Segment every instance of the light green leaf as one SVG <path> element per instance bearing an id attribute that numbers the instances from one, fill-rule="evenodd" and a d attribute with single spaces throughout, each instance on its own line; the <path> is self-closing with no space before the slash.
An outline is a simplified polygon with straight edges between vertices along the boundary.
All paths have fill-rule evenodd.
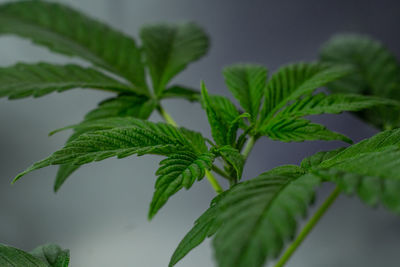
<path id="1" fill-rule="evenodd" d="M 49 265 L 37 258 L 28 253 L 16 248 L 0 244 L 0 266 L 5 267 L 25 266 L 26 267 L 49 267 Z"/>
<path id="2" fill-rule="evenodd" d="M 29 39 L 37 44 L 46 46 L 52 51 L 71 56 L 78 56 L 96 65 L 114 73 L 122 76 L 133 83 L 138 88 L 140 88 L 142 93 L 147 93 L 144 70 L 139 49 L 137 48 L 133 39 L 119 32 L 96 20 L 92 19 L 81 13 L 71 8 L 61 4 L 41 1 L 23 1 L 19 2 L 12 2 L 0 5 L 0 34 L 15 34 Z"/>
<path id="3" fill-rule="evenodd" d="M 350 73 L 352 69 L 346 66 L 335 66 L 323 64 L 311 63 L 299 63 L 285 66 L 281 68 L 274 74 L 272 76 L 267 85 L 264 104 L 261 114 L 261 125 L 268 123 L 268 120 L 275 115 L 275 113 L 291 101 L 297 100 L 300 97 L 308 94 L 330 82 L 338 79 Z"/>
<path id="4" fill-rule="evenodd" d="M 179 85 L 175 85 L 168 88 L 164 91 L 163 92 L 162 99 L 175 98 L 181 98 L 186 99 L 192 102 L 201 100 L 201 94 L 198 90 Z"/>
<path id="5" fill-rule="evenodd" d="M 319 185 L 320 181 L 318 177 L 304 173 L 298 166 L 282 166 L 249 181 L 244 182 L 232 188 L 220 202 L 216 223 L 222 223 L 213 241 L 218 267 L 261 267 L 267 261 L 279 255 L 285 243 L 295 236 L 298 216 L 306 216 L 309 204 L 313 201 L 315 187 Z"/>
<path id="6" fill-rule="evenodd" d="M 125 121 L 125 127 L 118 127 L 106 130 L 100 130 L 83 134 L 65 145 L 66 146 L 49 157 L 36 163 L 16 177 L 14 182 L 27 173 L 50 165 L 71 164 L 76 165 L 80 165 L 116 156 L 120 158 L 126 157 L 135 154 L 139 155 L 150 154 L 168 155 L 172 153 L 184 150 L 191 150 L 196 152 L 198 144 L 194 145 L 186 133 L 188 130 L 184 132 L 173 126 L 163 123 L 154 123 L 131 118 L 114 118 L 115 121 Z"/>
<path id="7" fill-rule="evenodd" d="M 227 163 L 235 170 L 234 174 L 237 180 L 241 179 L 245 162 L 244 158 L 237 149 L 232 147 L 232 146 L 227 145 L 222 147 L 218 149 L 218 152 Z"/>
<path id="8" fill-rule="evenodd" d="M 259 65 L 251 64 L 239 64 L 227 67 L 226 67 L 223 72 L 225 78 L 225 82 L 232 93 L 239 102 L 242 107 L 251 115 L 250 119 L 254 122 L 257 118 L 263 94 L 265 90 L 267 77 L 267 71 L 265 67 Z"/>
<path id="9" fill-rule="evenodd" d="M 26 64 L 20 63 L 13 66 L 0 68 L 0 97 L 6 97 L 13 99 L 28 97 L 40 97 L 56 91 L 61 92 L 69 89 L 78 88 L 89 88 L 120 92 L 127 92 L 134 93 L 134 88 L 117 81 L 91 68 L 84 68 L 77 65 L 57 65 L 44 63 L 32 64 Z"/>
<path id="10" fill-rule="evenodd" d="M 267 125 L 260 129 L 260 131 L 263 135 L 267 135 L 270 139 L 286 142 L 300 142 L 308 140 L 340 140 L 348 143 L 352 143 L 352 140 L 345 136 L 341 134 L 328 130 L 325 126 L 318 124 L 312 123 L 308 120 L 300 118 L 299 119 L 293 118 L 280 118 L 278 117 L 271 120 Z"/>
<path id="11" fill-rule="evenodd" d="M 68 267 L 70 258 L 69 254 L 69 250 L 64 250 L 57 245 L 53 244 L 48 244 L 37 247 L 29 253 L 40 259 L 51 267 Z"/>
<path id="12" fill-rule="evenodd" d="M 365 96 L 353 94 L 335 94 L 327 95 L 324 93 L 318 93 L 320 94 L 306 96 L 286 107 L 275 116 L 284 117 L 301 117 L 309 115 L 328 114 L 337 114 L 346 111 L 357 111 L 374 106 L 385 105 L 400 105 L 396 102 L 388 99 L 375 97 Z"/>
<path id="13" fill-rule="evenodd" d="M 172 267 L 184 257 L 193 249 L 199 245 L 208 237 L 210 237 L 215 234 L 219 226 L 215 222 L 215 217 L 216 219 L 218 209 L 217 206 L 221 199 L 224 197 L 225 193 L 221 193 L 213 199 L 209 208 L 196 220 L 194 225 L 192 229 L 188 232 L 179 244 L 170 260 L 169 267 Z"/>
<path id="14" fill-rule="evenodd" d="M 154 90 L 157 95 L 161 95 L 170 80 L 178 73 L 184 69 L 190 63 L 197 60 L 201 57 L 206 54 L 209 44 L 208 38 L 204 31 L 198 26 L 193 23 L 183 23 L 185 24 L 173 25 L 159 24 L 146 26 L 141 29 L 140 34 L 143 44 L 147 64 L 149 68 Z"/>
<path id="15" fill-rule="evenodd" d="M 150 220 L 167 201 L 174 194 L 184 187 L 188 190 L 196 180 L 201 180 L 205 174 L 205 170 L 209 170 L 211 167 L 215 156 L 211 153 L 207 152 L 199 155 L 192 152 L 183 150 L 169 155 L 167 159 L 162 160 L 160 163 L 161 166 L 155 174 L 159 176 L 156 182 L 155 188 L 156 188 L 150 207 L 149 214 Z"/>
<path id="16" fill-rule="evenodd" d="M 352 34 L 336 35 L 323 46 L 320 55 L 321 61 L 336 64 L 347 64 L 353 66 L 354 71 L 351 75 L 344 77 L 339 80 L 329 83 L 327 87 L 334 92 L 347 93 L 355 93 L 374 96 L 384 97 L 394 100 L 400 100 L 400 64 L 395 55 L 379 42 L 363 35 Z M 365 111 L 356 113 L 363 119 L 379 128 L 391 128 L 400 126 L 400 108 L 392 106 L 380 106 L 373 109 L 369 109 Z"/>

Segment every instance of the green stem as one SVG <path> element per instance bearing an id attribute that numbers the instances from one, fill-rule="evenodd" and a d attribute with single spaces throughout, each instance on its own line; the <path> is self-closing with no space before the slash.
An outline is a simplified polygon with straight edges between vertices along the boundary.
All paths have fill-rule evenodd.
<path id="1" fill-rule="evenodd" d="M 256 138 L 253 136 L 251 136 L 248 140 L 246 144 L 242 153 L 242 155 L 243 155 L 246 160 L 248 156 L 254 146 L 255 142 L 256 142 Z"/>
<path id="2" fill-rule="evenodd" d="M 333 203 L 336 200 L 340 193 L 340 189 L 336 187 L 335 189 L 328 197 L 313 216 L 307 223 L 295 240 L 288 248 L 283 255 L 276 264 L 275 267 L 281 267 L 285 265 L 292 255 L 318 222 L 328 209 Z"/>
<path id="3" fill-rule="evenodd" d="M 212 165 L 212 170 L 216 173 L 220 175 L 222 177 L 228 180 L 232 180 L 232 179 L 225 171 L 221 169 L 217 166 L 216 165 Z"/>
<path id="4" fill-rule="evenodd" d="M 160 105 L 158 108 L 158 110 L 160 114 L 164 119 L 166 122 L 176 127 L 178 127 L 177 123 L 174 120 L 166 110 Z"/>
<path id="5" fill-rule="evenodd" d="M 205 174 L 206 174 L 207 179 L 210 183 L 213 188 L 218 194 L 224 191 L 212 173 L 207 170 L 206 170 Z M 160 105 L 158 108 L 158 110 L 160 114 L 164 119 L 166 122 L 176 127 L 178 127 L 177 123 L 176 123 L 167 111 Z"/>
<path id="6" fill-rule="evenodd" d="M 210 171 L 206 170 L 205 172 L 207 179 L 208 180 L 215 191 L 217 194 L 218 192 L 218 194 L 223 192 L 223 190 L 221 186 L 220 186 L 218 182 L 215 178 L 214 176 Z"/>

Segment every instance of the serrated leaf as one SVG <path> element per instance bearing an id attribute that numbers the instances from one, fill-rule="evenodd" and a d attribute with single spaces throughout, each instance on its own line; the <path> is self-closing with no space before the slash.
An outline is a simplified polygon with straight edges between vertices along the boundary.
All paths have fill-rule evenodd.
<path id="1" fill-rule="evenodd" d="M 200 180 L 205 176 L 205 171 L 210 169 L 214 160 L 215 155 L 209 152 L 206 152 L 202 154 L 196 154 L 190 151 L 179 151 L 171 154 L 165 159 L 160 162 L 160 167 L 156 173 L 159 176 L 156 182 L 155 189 L 156 189 L 150 206 L 149 215 L 150 220 L 154 216 L 161 207 L 166 203 L 169 198 L 183 188 L 189 189 L 196 180 Z"/>
<path id="2" fill-rule="evenodd" d="M 244 182 L 232 188 L 220 202 L 218 214 L 216 221 L 221 224 L 213 243 L 217 261 L 220 267 L 261 267 L 266 261 L 279 255 L 285 243 L 294 237 L 297 226 L 297 220 L 299 216 L 305 216 L 309 205 L 313 199 L 315 187 L 319 185 L 321 179 L 309 174 L 305 174 L 298 166 L 282 166 L 249 181 Z"/>
<path id="3" fill-rule="evenodd" d="M 344 147 L 329 151 L 321 151 L 311 156 L 307 157 L 304 159 L 302 161 L 300 166 L 305 170 L 309 170 L 312 168 L 319 166 L 322 162 L 331 158 L 345 149 Z"/>
<path id="4" fill-rule="evenodd" d="M 149 68 L 154 90 L 157 95 L 161 95 L 170 80 L 178 73 L 184 69 L 190 63 L 197 60 L 204 55 L 205 55 L 208 49 L 208 37 L 200 27 L 193 23 L 186 23 L 177 25 L 158 24 L 145 26 L 141 29 L 140 34 L 143 44 L 147 64 Z"/>
<path id="5" fill-rule="evenodd" d="M 220 148 L 219 147 L 218 152 L 227 163 L 231 166 L 232 166 L 235 171 L 234 175 L 235 175 L 236 179 L 239 180 L 241 179 L 245 162 L 244 158 L 237 149 L 232 147 L 233 146 L 224 146 Z"/>
<path id="6" fill-rule="evenodd" d="M 61 92 L 69 89 L 78 88 L 89 88 L 120 92 L 129 92 L 133 93 L 135 89 L 114 79 L 109 77 L 98 71 L 92 68 L 84 68 L 77 65 L 70 64 L 66 65 L 58 65 L 45 63 L 29 64 L 20 63 L 13 66 L 0 68 L 0 97 L 6 97 L 13 99 L 28 97 L 40 97 L 56 91 Z"/>
<path id="7" fill-rule="evenodd" d="M 319 124 L 312 123 L 308 120 L 300 118 L 299 119 L 293 118 L 282 118 L 278 117 L 271 120 L 267 125 L 260 129 L 260 131 L 263 135 L 267 135 L 270 139 L 286 142 L 300 142 L 308 140 L 340 140 L 348 143 L 352 143 L 352 140 L 345 136 L 339 133 L 334 132 L 329 130 L 324 126 Z"/>
<path id="8" fill-rule="evenodd" d="M 201 85 L 202 101 L 203 107 L 205 108 L 209 123 L 211 127 L 211 131 L 213 138 L 217 145 L 223 146 L 224 145 L 233 145 L 235 141 L 236 137 L 236 133 L 239 127 L 239 124 L 244 125 L 244 123 L 240 121 L 242 117 L 234 105 L 230 100 L 225 97 L 219 96 L 209 96 L 206 88 L 203 81 Z"/>
<path id="9" fill-rule="evenodd" d="M 131 82 L 144 93 L 147 93 L 144 70 L 139 49 L 137 48 L 133 39 L 119 32 L 96 20 L 92 19 L 81 13 L 67 6 L 60 4 L 41 1 L 23 1 L 19 2 L 13 2 L 0 5 L 0 34 L 13 34 L 28 38 L 36 44 L 43 45 L 56 52 L 71 56 L 78 56 L 96 65 L 114 73 L 122 76 Z"/>
<path id="10" fill-rule="evenodd" d="M 225 193 L 221 193 L 213 199 L 211 203 L 209 208 L 196 220 L 193 227 L 185 236 L 179 244 L 171 258 L 169 265 L 169 267 L 172 267 L 184 257 L 193 249 L 202 243 L 205 239 L 214 235 L 218 228 L 218 226 L 215 222 L 215 217 L 216 219 L 218 209 L 217 206 L 221 199 L 224 197 Z"/>
<path id="11" fill-rule="evenodd" d="M 188 140 L 188 135 L 185 133 L 190 130 L 182 131 L 175 127 L 164 123 L 154 123 L 137 119 L 129 118 L 115 118 L 115 120 L 124 121 L 125 127 L 117 127 L 110 129 L 91 132 L 83 134 L 65 145 L 66 146 L 49 157 L 36 163 L 16 177 L 14 182 L 27 173 L 50 165 L 59 165 L 68 163 L 75 165 L 80 165 L 116 156 L 120 158 L 126 157 L 135 154 L 139 155 L 150 154 L 168 155 L 172 153 L 184 150 L 190 150 L 197 152 L 197 145 Z"/>
<path id="12" fill-rule="evenodd" d="M 263 107 L 261 113 L 261 124 L 266 124 L 270 118 L 274 116 L 276 112 L 286 105 L 290 101 L 296 100 L 302 96 L 312 93 L 315 90 L 350 73 L 353 70 L 347 66 L 341 66 L 313 63 L 299 63 L 285 66 L 281 68 L 275 73 L 272 76 L 267 85 Z"/>
<path id="13" fill-rule="evenodd" d="M 162 98 L 162 99 L 175 98 L 181 98 L 186 99 L 192 102 L 201 100 L 201 94 L 198 90 L 184 86 L 179 85 L 175 85 L 170 87 L 163 91 Z"/>
<path id="14" fill-rule="evenodd" d="M 385 97 L 394 100 L 400 100 L 400 65 L 395 55 L 379 42 L 366 36 L 354 34 L 344 34 L 335 36 L 323 46 L 320 55 L 321 61 L 336 64 L 347 64 L 353 66 L 355 71 L 350 75 L 342 78 L 340 80 L 329 83 L 327 87 L 334 92 L 347 93 L 355 93 L 374 96 Z M 391 128 L 400 126 L 400 108 L 391 106 L 380 106 L 376 108 L 356 113 L 363 119 L 379 128 Z"/>
<path id="15" fill-rule="evenodd" d="M 335 94 L 327 95 L 324 93 L 318 93 L 320 94 L 306 96 L 286 107 L 276 115 L 282 117 L 301 117 L 309 115 L 328 114 L 337 114 L 346 111 L 357 111 L 375 106 L 384 105 L 400 105 L 396 102 L 388 99 L 375 97 L 365 96 L 353 94 Z"/>
<path id="16" fill-rule="evenodd" d="M 49 265 L 37 258 L 30 254 L 19 249 L 1 244 L 0 245 L 0 266 L 9 267 L 19 266 L 40 267 L 49 267 Z"/>
<path id="17" fill-rule="evenodd" d="M 37 247 L 29 253 L 40 259 L 51 267 L 68 267 L 70 258 L 69 255 L 69 250 L 64 250 L 60 247 L 58 245 L 52 244 L 48 244 Z"/>
<path id="18" fill-rule="evenodd" d="M 225 82 L 232 93 L 239 102 L 243 109 L 251 115 L 250 119 L 254 122 L 257 118 L 263 94 L 265 90 L 266 83 L 267 77 L 267 72 L 266 68 L 260 65 L 250 64 L 239 64 L 227 67 L 223 71 Z"/>

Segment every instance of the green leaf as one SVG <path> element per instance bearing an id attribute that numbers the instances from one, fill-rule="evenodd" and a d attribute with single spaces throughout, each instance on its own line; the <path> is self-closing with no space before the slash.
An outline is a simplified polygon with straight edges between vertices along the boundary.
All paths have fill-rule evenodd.
<path id="1" fill-rule="evenodd" d="M 140 34 L 143 44 L 147 64 L 149 68 L 154 90 L 157 95 L 161 95 L 170 80 L 178 73 L 184 69 L 190 63 L 197 60 L 201 57 L 206 54 L 209 44 L 208 38 L 204 31 L 198 26 L 193 23 L 183 23 L 185 24 L 173 25 L 159 24 L 146 26 L 141 29 Z"/>
<path id="2" fill-rule="evenodd" d="M 200 91 L 190 88 L 179 85 L 175 85 L 168 88 L 164 91 L 163 90 L 162 99 L 175 98 L 181 98 L 189 100 L 191 102 L 198 101 L 202 98 L 201 97 Z"/>
<path id="3" fill-rule="evenodd" d="M 328 156 L 323 156 L 320 162 L 314 161 L 316 163 L 308 169 L 313 173 L 328 181 L 336 183 L 341 190 L 348 194 L 356 194 L 365 202 L 370 205 L 376 205 L 380 202 L 387 208 L 396 213 L 400 214 L 400 129 L 395 130 L 386 131 L 358 143 L 347 148 L 331 152 Z M 320 158 L 316 154 L 313 158 Z"/>
<path id="4" fill-rule="evenodd" d="M 181 151 L 170 154 L 167 159 L 162 160 L 160 163 L 161 166 L 155 174 L 159 176 L 155 186 L 156 189 L 150 206 L 149 215 L 150 220 L 167 201 L 174 194 L 184 187 L 188 190 L 196 180 L 200 180 L 205 176 L 205 171 L 210 169 L 214 160 L 214 154 L 208 152 L 201 154 L 196 154 L 190 151 Z"/>
<path id="5" fill-rule="evenodd" d="M 47 264 L 52 267 L 68 267 L 70 258 L 69 255 L 69 250 L 65 250 L 61 249 L 58 245 L 52 244 L 48 244 L 37 247 L 29 253 L 40 259 Z"/>
<path id="6" fill-rule="evenodd" d="M 344 147 L 329 151 L 322 151 L 315 154 L 302 160 L 300 167 L 307 171 L 309 170 L 320 165 L 322 162 L 331 158 L 345 149 Z"/>
<path id="7" fill-rule="evenodd" d="M 49 267 L 49 265 L 37 258 L 28 253 L 16 248 L 0 244 L 0 266 L 9 267 L 19 266 L 34 267 Z"/>
<path id="8" fill-rule="evenodd" d="M 125 95 L 120 95 L 120 96 L 108 99 L 100 103 L 98 107 L 87 114 L 84 121 L 77 125 L 72 126 L 75 130 L 72 136 L 68 139 L 67 143 L 68 143 L 85 133 L 98 130 L 102 130 L 126 126 L 127 121 L 116 118 L 115 119 L 111 117 L 134 117 L 142 119 L 147 119 L 150 115 L 156 106 L 154 101 L 145 96 Z M 54 191 L 57 192 L 71 174 L 79 168 L 79 165 L 64 164 L 59 166 L 59 169 L 57 173 L 54 187 Z M 64 129 L 70 129 L 71 127 L 67 127 L 53 132 L 49 134 L 54 134 L 54 133 Z M 100 119 L 109 118 L 105 121 Z M 92 123 L 88 123 L 89 120 Z"/>
<path id="9" fill-rule="evenodd" d="M 336 64 L 347 64 L 353 66 L 355 71 L 350 75 L 342 78 L 340 80 L 329 83 L 327 87 L 334 92 L 347 93 L 355 93 L 389 98 L 393 100 L 400 100 L 400 65 L 394 54 L 389 51 L 386 47 L 379 42 L 366 36 L 354 34 L 336 35 L 323 46 L 320 55 L 321 61 Z M 379 128 L 391 128 L 400 126 L 400 108 L 391 106 L 380 106 L 376 108 L 356 113 L 363 119 Z"/>
<path id="10" fill-rule="evenodd" d="M 265 95 L 265 99 L 261 114 L 261 125 L 268 123 L 268 120 L 275 115 L 275 113 L 291 101 L 295 101 L 302 96 L 307 95 L 330 82 L 338 79 L 350 73 L 352 69 L 346 66 L 335 66 L 325 64 L 309 63 L 310 64 L 300 63 L 282 67 L 274 74 L 272 76 L 268 83 Z"/>
<path id="11" fill-rule="evenodd" d="M 172 267 L 184 257 L 193 249 L 202 243 L 206 238 L 210 237 L 215 234 L 219 226 L 214 222 L 217 216 L 218 206 L 217 206 L 221 199 L 224 197 L 225 193 L 221 193 L 213 199 L 211 203 L 209 208 L 196 220 L 193 227 L 185 236 L 179 244 L 170 260 L 169 267 Z"/>
<path id="12" fill-rule="evenodd" d="M 308 120 L 300 118 L 299 119 L 293 118 L 288 118 L 284 117 L 282 118 L 278 117 L 271 120 L 267 125 L 260 129 L 260 131 L 263 135 L 267 135 L 270 139 L 286 142 L 300 142 L 308 140 L 340 140 L 348 143 L 352 143 L 352 140 L 345 136 L 341 134 L 328 130 L 325 126 L 318 124 L 312 123 Z"/>
<path id="13" fill-rule="evenodd" d="M 39 97 L 56 91 L 61 92 L 69 89 L 78 88 L 89 88 L 120 92 L 134 92 L 134 89 L 103 74 L 91 68 L 84 68 L 77 65 L 57 65 L 44 63 L 32 64 L 26 64 L 20 63 L 10 67 L 0 68 L 0 97 L 7 97 L 11 99 L 23 98 L 31 96 L 35 97 Z"/>
<path id="14" fill-rule="evenodd" d="M 103 160 L 107 158 L 116 156 L 120 158 L 126 157 L 135 154 L 139 155 L 150 154 L 168 155 L 174 153 L 184 150 L 198 151 L 197 144 L 188 139 L 187 130 L 183 131 L 170 125 L 163 123 L 154 123 L 131 118 L 115 118 L 110 120 L 106 123 L 115 122 L 113 123 L 124 121 L 124 127 L 118 127 L 106 130 L 102 130 L 85 133 L 68 143 L 63 148 L 47 158 L 34 164 L 15 178 L 14 182 L 27 173 L 51 165 L 69 164 L 78 165 L 86 164 L 95 161 Z"/>
<path id="15" fill-rule="evenodd" d="M 335 94 L 327 95 L 324 93 L 318 93 L 320 94 L 306 96 L 290 105 L 286 107 L 276 115 L 282 117 L 301 117 L 309 115 L 328 114 L 337 114 L 346 111 L 357 111 L 374 106 L 383 105 L 399 105 L 396 102 L 388 99 L 352 94 Z"/>
<path id="16" fill-rule="evenodd" d="M 211 126 L 211 131 L 213 138 L 218 145 L 230 145 L 234 144 L 236 137 L 236 133 L 239 127 L 240 123 L 244 124 L 241 120 L 242 117 L 239 113 L 237 109 L 231 101 L 225 97 L 219 96 L 209 96 L 206 88 L 203 81 L 201 85 L 202 101 L 203 107 L 205 108 L 210 126 Z"/>
<path id="17" fill-rule="evenodd" d="M 259 65 L 249 64 L 239 64 L 224 68 L 223 72 L 225 80 L 225 82 L 232 93 L 239 102 L 242 107 L 251 115 L 250 119 L 254 122 L 257 118 L 262 98 L 266 85 L 267 75 L 267 71 L 265 67 Z"/>
<path id="18" fill-rule="evenodd" d="M 262 174 L 256 178 L 237 185 L 230 190 L 218 205 L 219 209 L 216 222 L 222 224 L 217 232 L 213 243 L 217 261 L 220 267 L 262 267 L 266 261 L 279 255 L 285 243 L 295 236 L 298 216 L 306 216 L 308 206 L 313 200 L 315 187 L 319 185 L 320 181 L 318 177 L 304 173 L 298 166 L 283 166 Z"/>
<path id="19" fill-rule="evenodd" d="M 235 175 L 236 179 L 239 180 L 241 179 L 245 162 L 244 158 L 237 149 L 232 147 L 232 146 L 227 145 L 222 147 L 218 149 L 218 152 L 227 163 L 231 166 L 232 166 L 235 171 L 234 175 Z"/>
<path id="20" fill-rule="evenodd" d="M 15 34 L 29 39 L 37 44 L 46 46 L 52 51 L 71 56 L 78 56 L 96 65 L 114 73 L 122 76 L 133 83 L 138 88 L 140 88 L 142 93 L 147 93 L 144 70 L 139 49 L 137 48 L 133 39 L 119 32 L 96 20 L 92 19 L 81 13 L 71 8 L 61 4 L 41 1 L 24 1 L 20 2 L 13 2 L 0 5 L 0 34 Z"/>

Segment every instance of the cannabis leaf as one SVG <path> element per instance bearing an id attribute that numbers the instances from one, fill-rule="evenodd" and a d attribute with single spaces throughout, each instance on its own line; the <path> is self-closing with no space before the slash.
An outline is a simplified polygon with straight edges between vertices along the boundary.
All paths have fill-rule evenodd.
<path id="1" fill-rule="evenodd" d="M 74 88 L 89 88 L 100 89 L 110 91 L 135 93 L 136 89 L 113 79 L 91 68 L 84 68 L 77 65 L 57 65 L 45 63 L 31 64 L 26 64 L 20 63 L 10 67 L 0 68 L 0 97 L 7 97 L 11 99 L 23 98 L 31 96 L 38 97 L 48 94 L 55 91 L 59 92 Z"/>
<path id="2" fill-rule="evenodd" d="M 364 140 L 345 149 L 340 149 L 330 152 L 321 152 L 302 162 L 302 166 L 307 168 L 313 173 L 320 176 L 326 180 L 336 183 L 343 192 L 350 194 L 357 194 L 365 203 L 372 205 L 376 205 L 379 201 L 386 207 L 396 213 L 400 213 L 400 198 L 398 194 L 400 187 L 400 129 L 386 131 Z"/>
<path id="3" fill-rule="evenodd" d="M 384 97 L 395 100 L 400 100 L 400 64 L 394 55 L 384 46 L 381 43 L 366 36 L 354 34 L 336 35 L 323 46 L 320 55 L 322 62 L 338 64 L 347 64 L 353 66 L 354 71 L 351 75 L 344 77 L 339 80 L 329 83 L 327 87 L 334 92 L 347 93 L 354 93 Z M 380 106 L 376 108 L 356 113 L 363 119 L 379 128 L 391 128 L 400 126 L 399 107 L 389 106 Z"/>
<path id="4" fill-rule="evenodd" d="M 142 65 L 140 51 L 136 46 L 134 40 L 123 34 L 96 20 L 92 19 L 81 13 L 64 5 L 39 1 L 21 1 L 0 5 L 0 34 L 13 34 L 28 38 L 37 44 L 46 46 L 52 51 L 71 56 L 78 56 L 96 65 L 116 74 L 120 75 L 130 81 L 145 94 L 147 93 L 143 63 Z"/>
<path id="5" fill-rule="evenodd" d="M 143 44 L 147 64 L 149 68 L 154 90 L 157 95 L 161 95 L 168 83 L 175 75 L 181 71 L 190 63 L 197 60 L 207 52 L 209 44 L 208 38 L 202 29 L 193 23 L 184 23 L 186 24 L 173 25 L 159 24 L 146 26 L 141 29 L 140 34 Z"/>
<path id="6" fill-rule="evenodd" d="M 174 85 L 170 87 L 163 91 L 162 97 L 163 99 L 174 98 L 181 98 L 186 99 L 192 102 L 195 101 L 199 101 L 201 98 L 200 91 L 199 91 L 195 89 L 189 88 L 185 86 L 178 85 Z"/>
<path id="7" fill-rule="evenodd" d="M 305 215 L 309 204 L 313 199 L 315 187 L 321 182 L 318 177 L 308 174 L 304 174 L 303 170 L 296 166 L 283 166 L 264 173 L 254 179 L 241 183 L 230 189 L 218 205 L 219 210 L 216 220 L 217 225 L 222 224 L 215 236 L 213 243 L 217 261 L 220 267 L 260 267 L 269 258 L 278 256 L 285 243 L 295 235 L 298 215 Z"/>
<path id="8" fill-rule="evenodd" d="M 209 152 L 207 152 L 200 154 L 196 154 L 190 151 L 182 151 L 170 154 L 167 159 L 162 160 L 160 163 L 161 166 L 155 174 L 159 176 L 156 182 L 155 187 L 156 189 L 150 206 L 149 215 L 150 220 L 162 206 L 167 202 L 168 198 L 184 187 L 188 190 L 196 180 L 200 180 L 205 176 L 205 171 L 210 169 L 214 160 L 215 155 Z"/>
<path id="9" fill-rule="evenodd" d="M 257 118 L 263 94 L 265 90 L 266 83 L 267 77 L 267 71 L 265 67 L 259 65 L 251 64 L 238 64 L 232 66 L 226 67 L 223 72 L 225 78 L 225 82 L 232 93 L 239 102 L 246 112 L 250 113 L 250 119 L 254 122 Z"/>
<path id="10" fill-rule="evenodd" d="M 227 193 L 223 192 L 215 197 L 211 202 L 210 206 L 195 222 L 193 227 L 185 236 L 179 244 L 170 260 L 169 267 L 173 266 L 184 257 L 193 249 L 199 245 L 208 237 L 210 237 L 215 234 L 219 226 L 215 222 L 218 212 L 218 204 L 225 195 Z"/>
<path id="11" fill-rule="evenodd" d="M 16 248 L 0 244 L 0 266 L 18 266 L 41 267 L 67 267 L 69 263 L 69 250 L 62 250 L 59 246 L 52 244 L 41 246 L 28 253 Z"/>
<path id="12" fill-rule="evenodd" d="M 67 143 L 64 148 L 54 153 L 49 157 L 36 163 L 16 177 L 15 181 L 27 173 L 37 169 L 52 165 L 68 164 L 81 165 L 94 161 L 98 161 L 115 156 L 122 158 L 135 154 L 139 155 L 152 154 L 167 155 L 187 149 L 198 152 L 198 140 L 192 141 L 188 139 L 190 130 L 181 130 L 165 123 L 154 123 L 131 118 L 114 118 L 119 122 L 124 121 L 125 127 L 117 127 L 110 129 L 90 132 L 80 135 L 75 139 Z M 81 124 L 78 128 L 87 126 Z M 88 121 L 88 128 L 91 124 Z M 106 123 L 110 124 L 110 120 Z"/>
<path id="13" fill-rule="evenodd" d="M 230 167 L 234 170 L 233 176 L 237 179 L 235 180 L 240 180 L 242 176 L 245 161 L 244 157 L 240 154 L 239 150 L 231 146 L 227 145 L 222 147 L 217 150 L 218 152 L 229 166 Z M 232 172 L 228 169 L 229 173 L 232 174 Z"/>

